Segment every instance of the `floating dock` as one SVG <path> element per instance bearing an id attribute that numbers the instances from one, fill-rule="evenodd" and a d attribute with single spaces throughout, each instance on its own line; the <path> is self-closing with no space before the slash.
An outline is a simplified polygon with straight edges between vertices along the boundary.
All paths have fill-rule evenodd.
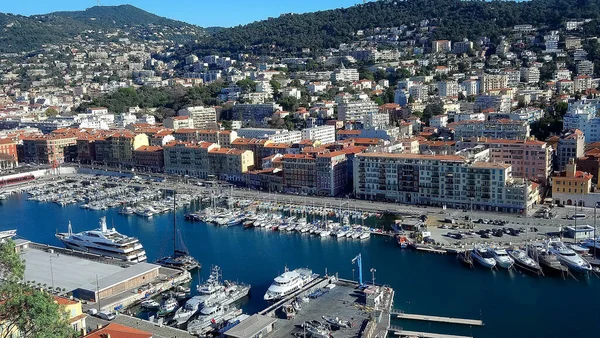
<path id="1" fill-rule="evenodd" d="M 483 326 L 484 324 L 482 320 L 467 319 L 450 317 L 432 316 L 428 315 L 414 314 L 408 314 L 398 310 L 394 310 L 390 313 L 397 316 L 397 318 L 402 319 L 415 320 L 435 322 L 442 323 L 446 323 L 466 325 L 477 326 Z"/>
<path id="2" fill-rule="evenodd" d="M 453 335 L 443 334 L 424 332 L 411 331 L 405 330 L 400 327 L 392 326 L 389 330 L 395 334 L 395 335 L 411 337 L 435 338 L 472 338 L 474 337 L 465 336 Z"/>

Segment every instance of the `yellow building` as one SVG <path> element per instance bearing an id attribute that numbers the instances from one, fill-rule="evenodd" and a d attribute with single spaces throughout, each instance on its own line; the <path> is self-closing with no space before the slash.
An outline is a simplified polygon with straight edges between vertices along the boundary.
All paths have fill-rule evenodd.
<path id="1" fill-rule="evenodd" d="M 556 204 L 575 205 L 594 205 L 594 200 L 597 200 L 597 194 L 592 194 L 592 179 L 593 175 L 582 171 L 578 171 L 573 159 L 570 159 L 566 166 L 566 170 L 562 172 L 557 176 L 553 176 L 552 193 L 552 197 Z"/>
<path id="2" fill-rule="evenodd" d="M 83 313 L 82 308 L 81 302 L 68 299 L 63 297 L 55 296 L 54 299 L 63 309 L 68 322 L 75 331 L 81 333 L 81 335 L 86 335 L 86 321 L 87 315 Z"/>
<path id="3" fill-rule="evenodd" d="M 149 146 L 149 137 L 145 134 L 136 134 L 127 130 L 113 134 L 109 139 L 110 147 L 110 162 L 124 164 L 132 165 L 134 161 L 134 157 L 133 156 L 134 150 L 142 146 Z"/>

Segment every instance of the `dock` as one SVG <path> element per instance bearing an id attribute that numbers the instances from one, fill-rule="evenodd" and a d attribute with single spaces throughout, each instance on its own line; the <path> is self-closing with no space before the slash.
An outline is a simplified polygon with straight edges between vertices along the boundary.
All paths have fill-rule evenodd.
<path id="1" fill-rule="evenodd" d="M 419 251 L 434 253 L 442 254 L 446 254 L 447 252 L 447 250 L 436 248 L 430 246 L 422 245 L 415 245 L 415 249 Z"/>
<path id="2" fill-rule="evenodd" d="M 390 313 L 397 316 L 397 318 L 401 319 L 416 320 L 433 322 L 444 323 L 459 324 L 464 325 L 479 326 L 483 326 L 484 324 L 482 320 L 468 319 L 449 317 L 434 316 L 417 314 L 407 314 L 402 311 L 394 310 Z"/>
<path id="3" fill-rule="evenodd" d="M 472 338 L 474 337 L 455 335 L 441 334 L 437 333 L 423 332 L 411 331 L 405 330 L 400 327 L 392 326 L 389 330 L 396 335 L 410 337 L 436 338 Z"/>

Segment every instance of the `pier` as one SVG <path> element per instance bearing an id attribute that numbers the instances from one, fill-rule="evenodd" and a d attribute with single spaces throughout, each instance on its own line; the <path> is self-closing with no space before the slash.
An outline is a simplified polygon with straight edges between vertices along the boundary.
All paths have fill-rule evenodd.
<path id="1" fill-rule="evenodd" d="M 391 326 L 389 330 L 396 335 L 410 337 L 436 338 L 472 338 L 474 337 L 456 335 L 452 335 L 435 333 L 425 332 L 409 331 L 397 326 Z"/>
<path id="2" fill-rule="evenodd" d="M 414 314 L 407 314 L 402 311 L 394 310 L 390 313 L 397 316 L 397 318 L 401 319 L 416 320 L 433 322 L 444 323 L 459 324 L 464 325 L 479 326 L 483 326 L 484 324 L 482 320 L 467 319 L 450 317 L 432 316 L 428 315 Z"/>

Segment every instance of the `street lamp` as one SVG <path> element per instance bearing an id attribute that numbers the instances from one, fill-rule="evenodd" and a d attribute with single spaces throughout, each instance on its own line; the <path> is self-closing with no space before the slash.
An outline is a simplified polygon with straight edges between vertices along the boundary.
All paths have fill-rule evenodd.
<path id="1" fill-rule="evenodd" d="M 375 268 L 371 268 L 370 271 L 372 274 L 372 285 L 375 286 L 375 274 L 376 270 Z"/>

